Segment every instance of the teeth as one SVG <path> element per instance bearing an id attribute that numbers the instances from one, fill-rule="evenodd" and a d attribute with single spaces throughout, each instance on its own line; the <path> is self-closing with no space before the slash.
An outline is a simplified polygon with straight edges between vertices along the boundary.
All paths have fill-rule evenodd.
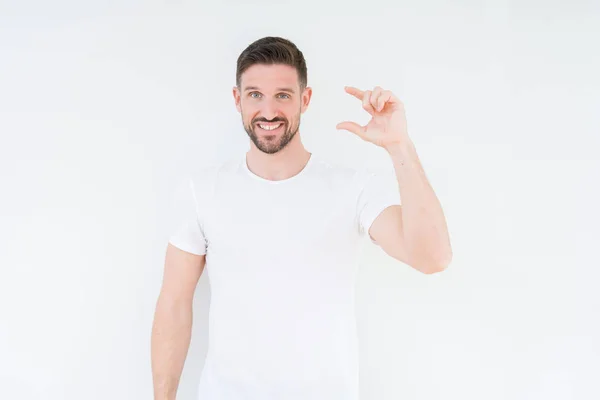
<path id="1" fill-rule="evenodd" d="M 272 130 L 277 129 L 280 125 L 281 127 L 281 123 L 278 123 L 280 124 L 270 126 L 266 126 L 259 124 L 259 126 L 261 129 L 268 130 Z"/>

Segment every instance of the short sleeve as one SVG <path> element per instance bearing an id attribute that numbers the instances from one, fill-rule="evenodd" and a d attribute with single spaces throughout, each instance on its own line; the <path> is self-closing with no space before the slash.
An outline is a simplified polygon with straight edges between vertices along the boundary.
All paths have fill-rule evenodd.
<path id="1" fill-rule="evenodd" d="M 169 243 L 182 250 L 197 255 L 205 255 L 207 250 L 206 239 L 203 230 L 199 211 L 197 187 L 193 179 L 189 178 L 186 183 L 177 190 L 171 205 L 172 213 L 171 227 L 172 227 L 169 238 Z"/>
<path id="2" fill-rule="evenodd" d="M 367 235 L 372 242 L 375 243 L 368 234 L 371 225 L 381 212 L 390 206 L 395 205 L 401 205 L 401 200 L 397 181 L 394 173 L 381 172 L 383 173 L 367 173 L 362 180 L 362 189 L 358 198 L 357 211 L 357 215 L 359 226 L 360 235 Z"/>

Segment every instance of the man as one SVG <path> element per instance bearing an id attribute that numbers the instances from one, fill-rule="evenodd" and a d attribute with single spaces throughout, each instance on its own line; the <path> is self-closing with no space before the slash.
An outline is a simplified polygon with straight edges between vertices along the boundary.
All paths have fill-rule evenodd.
<path id="1" fill-rule="evenodd" d="M 199 386 L 201 400 L 358 400 L 358 354 L 354 309 L 356 254 L 361 239 L 368 238 L 392 257 L 427 274 L 445 270 L 452 254 L 443 211 L 423 172 L 407 130 L 403 105 L 394 94 L 379 87 L 365 91 L 346 86 L 345 91 L 360 100 L 363 108 L 373 116 L 365 127 L 347 121 L 336 125 L 386 150 L 393 162 L 398 185 L 387 185 L 377 175 L 328 164 L 303 148 L 299 132 L 300 116 L 308 107 L 313 91 L 307 85 L 307 68 L 302 54 L 290 40 L 274 37 L 266 37 L 251 44 L 238 58 L 234 99 L 252 147 L 244 156 L 204 169 L 190 180 L 188 205 L 189 216 L 172 235 L 167 248 L 163 284 L 157 304 L 152 336 L 152 363 L 155 400 L 174 399 L 191 337 L 193 295 L 195 287 L 206 265 L 212 290 L 209 319 L 209 347 Z"/>

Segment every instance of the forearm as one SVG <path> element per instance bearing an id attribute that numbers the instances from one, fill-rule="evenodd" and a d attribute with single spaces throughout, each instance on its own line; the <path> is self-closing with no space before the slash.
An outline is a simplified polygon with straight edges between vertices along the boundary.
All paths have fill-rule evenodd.
<path id="1" fill-rule="evenodd" d="M 151 361 L 155 400 L 175 400 L 179 382 L 189 347 L 191 335 L 193 315 L 191 302 L 183 304 L 164 299 L 159 297 L 155 313 L 151 341 Z"/>
<path id="2" fill-rule="evenodd" d="M 437 270 L 443 269 L 450 263 L 452 252 L 445 217 L 440 203 L 425 174 L 412 141 L 408 140 L 406 143 L 392 147 L 387 150 L 392 159 L 402 201 L 402 226 L 407 250 L 414 263 L 428 269 Z"/>

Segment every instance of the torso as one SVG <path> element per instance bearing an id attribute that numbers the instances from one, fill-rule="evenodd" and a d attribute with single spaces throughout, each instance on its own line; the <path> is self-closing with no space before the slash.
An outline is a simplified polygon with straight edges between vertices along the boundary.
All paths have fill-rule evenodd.
<path id="1" fill-rule="evenodd" d="M 240 399 L 355 399 L 358 395 L 358 356 L 354 307 L 354 291 L 357 268 L 356 260 L 361 242 L 356 213 L 360 185 L 353 170 L 341 167 L 334 167 L 313 157 L 302 172 L 290 179 L 282 181 L 267 181 L 251 173 L 243 159 L 226 163 L 214 171 L 213 179 L 203 183 L 213 185 L 210 193 L 201 199 L 202 223 L 207 242 L 206 266 L 211 288 L 211 299 L 209 319 L 209 350 L 200 386 L 201 398 L 235 400 Z"/>

